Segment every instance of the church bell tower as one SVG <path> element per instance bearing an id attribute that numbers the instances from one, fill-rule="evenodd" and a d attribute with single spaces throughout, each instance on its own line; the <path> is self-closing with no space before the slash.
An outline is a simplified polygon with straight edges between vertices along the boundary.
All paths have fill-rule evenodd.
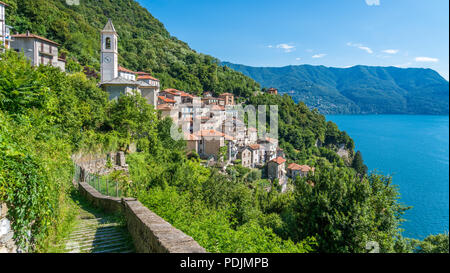
<path id="1" fill-rule="evenodd" d="M 101 32 L 101 82 L 106 82 L 118 77 L 118 45 L 117 47 L 118 39 L 118 35 L 110 18 L 104 28 Z"/>

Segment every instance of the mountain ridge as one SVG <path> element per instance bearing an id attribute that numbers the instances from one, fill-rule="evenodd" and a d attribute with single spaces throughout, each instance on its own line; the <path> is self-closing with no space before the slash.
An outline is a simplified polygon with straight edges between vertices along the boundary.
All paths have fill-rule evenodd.
<path id="1" fill-rule="evenodd" d="M 264 87 L 277 87 L 281 93 L 288 93 L 297 101 L 302 101 L 312 108 L 317 108 L 322 114 L 429 114 L 440 115 L 449 113 L 448 94 L 449 83 L 437 72 L 428 68 L 406 68 L 358 65 L 347 68 L 342 68 L 308 65 L 293 65 L 281 67 L 254 67 L 226 62 L 220 64 L 236 70 L 253 79 Z"/>

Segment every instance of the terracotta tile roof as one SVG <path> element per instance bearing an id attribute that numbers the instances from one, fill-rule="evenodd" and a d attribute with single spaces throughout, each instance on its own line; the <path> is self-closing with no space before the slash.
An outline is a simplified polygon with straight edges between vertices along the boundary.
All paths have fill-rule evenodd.
<path id="1" fill-rule="evenodd" d="M 219 96 L 219 97 L 228 96 L 235 96 L 233 94 L 229 93 L 224 93 L 220 95 Z"/>
<path id="2" fill-rule="evenodd" d="M 189 97 L 194 97 L 194 96 L 183 91 L 182 91 L 175 89 L 166 89 L 162 91 L 176 96 Z"/>
<path id="3" fill-rule="evenodd" d="M 9 5 L 1 1 L 0 0 L 0 4 L 4 5 L 5 6 L 9 6 Z"/>
<path id="4" fill-rule="evenodd" d="M 41 40 L 54 44 L 58 46 L 60 46 L 61 45 L 53 41 L 48 39 L 34 34 L 28 33 L 25 34 L 15 34 L 11 36 L 14 38 L 33 38 Z"/>
<path id="5" fill-rule="evenodd" d="M 136 74 L 141 76 L 152 75 L 150 73 L 139 71 L 140 72 L 136 72 Z"/>
<path id="6" fill-rule="evenodd" d="M 167 103 L 174 103 L 177 101 L 167 98 L 166 98 L 162 96 L 158 96 L 158 98 Z"/>
<path id="7" fill-rule="evenodd" d="M 224 106 L 216 105 L 212 105 L 211 108 L 211 110 L 218 111 L 225 111 L 225 107 Z"/>
<path id="8" fill-rule="evenodd" d="M 141 76 L 137 76 L 139 77 L 136 79 L 141 80 L 146 80 L 151 79 L 149 80 L 159 81 L 158 79 L 153 77 L 149 75 L 145 75 Z"/>
<path id="9" fill-rule="evenodd" d="M 119 65 L 118 67 L 118 71 L 121 72 L 129 73 L 134 74 L 135 74 L 137 73 L 133 71 L 125 68 Z"/>
<path id="10" fill-rule="evenodd" d="M 315 169 L 309 166 L 305 165 L 299 165 L 295 163 L 291 163 L 288 167 L 288 169 L 295 170 L 299 170 L 303 172 L 307 172 L 314 171 Z"/>
<path id="11" fill-rule="evenodd" d="M 258 141 L 263 142 L 278 143 L 278 141 L 279 140 L 268 137 L 265 137 L 263 138 L 262 138 Z"/>
<path id="12" fill-rule="evenodd" d="M 168 104 L 161 104 L 157 106 L 157 109 L 160 110 L 172 110 L 172 106 L 171 106 Z"/>
<path id="13" fill-rule="evenodd" d="M 280 165 L 286 162 L 286 159 L 285 159 L 281 157 L 278 157 L 270 161 L 273 162 L 274 162 L 278 164 L 279 165 Z"/>
<path id="14" fill-rule="evenodd" d="M 193 134 L 191 134 L 184 132 L 184 139 L 190 141 L 196 141 L 201 139 Z"/>
<path id="15" fill-rule="evenodd" d="M 251 144 L 253 145 L 249 145 L 249 149 L 250 148 L 253 150 L 259 150 L 260 149 L 260 145 L 258 144 Z"/>
<path id="16" fill-rule="evenodd" d="M 215 130 L 203 130 L 193 133 L 197 136 L 210 137 L 223 137 L 228 140 L 234 140 L 234 138 L 223 133 Z"/>

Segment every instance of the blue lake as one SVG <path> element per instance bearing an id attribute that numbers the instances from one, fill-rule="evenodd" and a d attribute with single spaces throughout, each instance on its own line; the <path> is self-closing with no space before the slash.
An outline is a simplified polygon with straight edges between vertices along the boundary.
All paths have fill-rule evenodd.
<path id="1" fill-rule="evenodd" d="M 340 129 L 346 131 L 355 141 L 356 149 L 361 151 L 365 162 L 370 170 L 377 170 L 382 173 L 392 175 L 394 184 L 398 185 L 401 193 L 401 202 L 413 208 L 405 213 L 406 222 L 402 224 L 405 237 L 422 239 L 428 235 L 441 233 L 449 230 L 449 116 L 384 115 L 330 115 L 326 118 L 336 123 Z"/>

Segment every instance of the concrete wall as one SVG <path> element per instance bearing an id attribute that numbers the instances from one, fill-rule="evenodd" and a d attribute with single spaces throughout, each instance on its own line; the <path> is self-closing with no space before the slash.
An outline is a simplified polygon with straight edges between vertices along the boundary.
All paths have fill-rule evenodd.
<path id="1" fill-rule="evenodd" d="M 202 247 L 191 237 L 185 234 L 172 226 L 167 222 L 144 206 L 137 200 L 130 198 L 118 198 L 108 197 L 101 194 L 88 184 L 84 182 L 77 184 L 80 194 L 86 198 L 91 204 L 108 212 L 118 212 L 123 213 L 126 219 L 129 232 L 132 238 L 137 252 L 140 253 L 206 253 L 206 250 Z"/>

